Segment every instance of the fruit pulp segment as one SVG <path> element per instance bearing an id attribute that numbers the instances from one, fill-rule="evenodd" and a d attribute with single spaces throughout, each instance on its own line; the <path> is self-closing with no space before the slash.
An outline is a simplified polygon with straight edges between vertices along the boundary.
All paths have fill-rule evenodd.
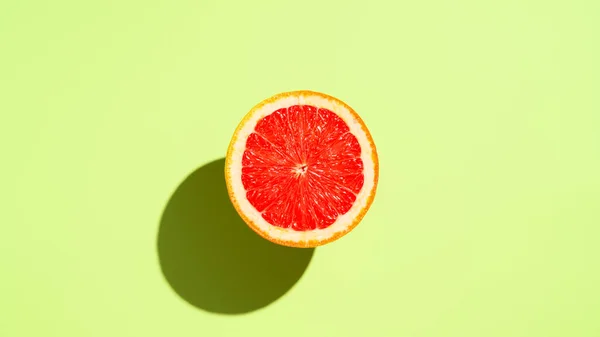
<path id="1" fill-rule="evenodd" d="M 363 164 L 360 145 L 346 123 L 337 115 L 329 110 L 308 105 L 296 105 L 279 109 L 261 119 L 247 140 L 242 162 L 242 180 L 248 201 L 260 212 L 265 220 L 272 225 L 299 231 L 305 231 L 325 228 L 333 224 L 338 217 L 349 211 L 364 183 Z"/>

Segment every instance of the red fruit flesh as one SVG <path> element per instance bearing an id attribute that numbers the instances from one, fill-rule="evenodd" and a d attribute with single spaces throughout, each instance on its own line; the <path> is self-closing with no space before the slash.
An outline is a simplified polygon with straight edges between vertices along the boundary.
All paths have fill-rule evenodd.
<path id="1" fill-rule="evenodd" d="M 339 216 L 349 211 L 364 183 L 363 168 L 360 146 L 355 136 L 349 132 L 349 126 L 338 116 L 329 110 L 308 105 L 297 105 L 277 110 L 259 121 L 247 140 L 242 162 L 242 180 L 248 201 L 260 212 L 265 220 L 272 225 L 299 231 L 305 231 L 325 228 L 333 224 Z"/>

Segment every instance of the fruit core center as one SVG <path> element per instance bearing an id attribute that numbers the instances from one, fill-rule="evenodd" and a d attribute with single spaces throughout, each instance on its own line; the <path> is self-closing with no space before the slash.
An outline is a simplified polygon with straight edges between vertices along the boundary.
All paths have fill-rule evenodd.
<path id="1" fill-rule="evenodd" d="M 308 168 L 308 165 L 304 164 L 299 164 L 294 170 L 294 171 L 296 174 L 297 175 L 303 175 L 307 172 Z"/>

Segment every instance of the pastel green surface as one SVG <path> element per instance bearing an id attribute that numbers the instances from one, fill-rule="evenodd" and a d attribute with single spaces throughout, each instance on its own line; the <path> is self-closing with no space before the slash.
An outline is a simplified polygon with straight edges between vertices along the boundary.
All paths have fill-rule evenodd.
<path id="1" fill-rule="evenodd" d="M 600 337 L 600 42 L 600 1 L 585 1 L 378 1 L 24 1 L 3 1 L 0 5 L 0 187 L 2 230 L 0 237 L 0 336 L 91 336 L 212 336 L 585 337 Z M 316 249 L 306 270 L 297 269 L 299 281 L 266 305 L 241 315 L 221 314 L 191 304 L 176 292 L 162 271 L 157 245 L 162 216 L 173 193 L 191 172 L 224 156 L 232 132 L 245 112 L 261 100 L 278 92 L 299 89 L 322 91 L 346 101 L 365 119 L 378 147 L 381 167 L 378 194 L 369 213 L 355 231 L 331 245 Z M 212 279 L 213 267 L 191 266 L 195 280 Z M 238 277 L 244 267 L 227 258 L 224 268 Z M 248 267 L 234 283 L 261 276 Z M 215 293 L 228 303 L 237 303 L 214 284 Z M 204 246 L 189 251 L 210 254 Z"/>

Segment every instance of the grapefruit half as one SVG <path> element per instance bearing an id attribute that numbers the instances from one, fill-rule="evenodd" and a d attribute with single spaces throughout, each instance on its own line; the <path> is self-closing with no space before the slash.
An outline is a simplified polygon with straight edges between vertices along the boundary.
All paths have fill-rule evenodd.
<path id="1" fill-rule="evenodd" d="M 252 108 L 240 122 L 231 139 L 225 162 L 225 175 L 228 194 L 236 210 L 249 227 L 264 238 L 278 244 L 294 247 L 315 247 L 329 243 L 343 236 L 356 227 L 370 207 L 375 196 L 378 181 L 379 169 L 377 151 L 369 131 L 359 115 L 349 106 L 337 98 L 315 91 L 294 91 L 281 93 L 264 100 Z"/>

